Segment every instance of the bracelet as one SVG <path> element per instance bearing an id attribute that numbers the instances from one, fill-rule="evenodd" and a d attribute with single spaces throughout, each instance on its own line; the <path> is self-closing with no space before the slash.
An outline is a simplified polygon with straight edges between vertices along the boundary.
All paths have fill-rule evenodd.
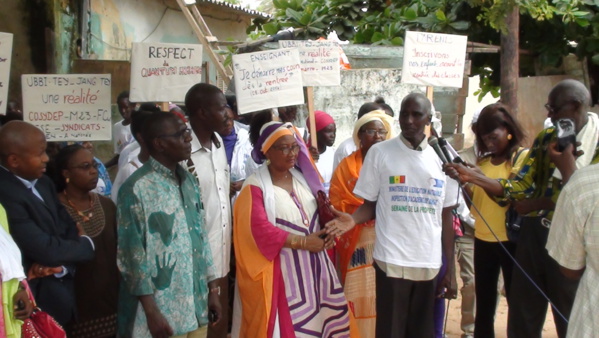
<path id="1" fill-rule="evenodd" d="M 298 249 L 298 242 L 300 241 L 300 237 L 297 235 L 293 235 L 290 246 L 293 249 Z"/>
<path id="2" fill-rule="evenodd" d="M 212 293 L 218 293 L 216 294 L 220 296 L 220 286 L 212 288 L 211 288 L 209 292 Z"/>
<path id="3" fill-rule="evenodd" d="M 301 248 L 304 249 L 306 248 L 307 237 L 305 236 L 303 236 L 302 241 L 302 243 Z"/>

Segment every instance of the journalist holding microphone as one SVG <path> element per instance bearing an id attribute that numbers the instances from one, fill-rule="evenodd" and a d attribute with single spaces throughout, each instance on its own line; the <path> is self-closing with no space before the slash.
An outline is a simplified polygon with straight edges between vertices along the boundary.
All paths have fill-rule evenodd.
<path id="1" fill-rule="evenodd" d="M 558 264 L 549 256 L 545 247 L 556 201 L 564 185 L 576 170 L 598 161 L 597 144 L 599 137 L 599 120 L 595 114 L 589 113 L 590 93 L 582 83 L 574 80 L 564 80 L 557 84 L 549 93 L 548 102 L 545 106 L 554 125 L 572 123 L 576 134 L 576 144 L 569 144 L 562 150 L 558 150 L 558 131 L 553 126 L 543 130 L 537 136 L 518 174 L 513 179 L 496 179 L 488 177 L 483 173 L 459 164 L 450 164 L 446 166 L 447 173 L 464 183 L 468 182 L 477 185 L 498 202 L 521 201 L 517 211 L 526 215 L 522 224 L 515 259 L 529 276 L 531 280 L 519 269 L 514 269 L 511 283 L 508 322 L 508 337 L 540 337 L 547 310 L 548 300 L 539 290 L 543 291 L 555 306 L 553 313 L 559 337 L 565 337 L 567 329 L 567 319 L 571 311 L 578 283 L 562 275 Z"/>

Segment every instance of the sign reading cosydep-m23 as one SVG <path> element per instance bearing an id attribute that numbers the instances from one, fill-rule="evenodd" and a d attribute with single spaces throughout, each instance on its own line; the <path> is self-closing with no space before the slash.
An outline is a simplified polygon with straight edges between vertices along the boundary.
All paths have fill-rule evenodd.
<path id="1" fill-rule="evenodd" d="M 278 45 L 282 48 L 297 48 L 299 51 L 302 74 L 303 82 L 303 86 L 338 86 L 341 82 L 339 58 L 340 58 L 338 42 L 323 40 L 312 41 L 292 40 L 281 40 Z"/>
<path id="2" fill-rule="evenodd" d="M 242 114 L 270 108 L 300 104 L 304 103 L 302 77 L 298 49 L 279 49 L 275 50 L 233 55 L 233 61 L 235 80 L 235 88 L 239 112 Z"/>
<path id="3" fill-rule="evenodd" d="M 170 44 L 150 42 L 146 43 L 132 43 L 130 99 L 133 102 L 166 102 L 170 101 L 183 102 L 186 93 L 190 87 L 202 81 L 202 46 L 198 44 Z"/>
<path id="4" fill-rule="evenodd" d="M 83 141 L 108 140 L 112 139 L 111 106 L 111 74 L 54 74 L 52 75 L 22 75 L 23 113 L 24 120 L 33 124 L 43 131 L 48 141 Z"/>
<path id="5" fill-rule="evenodd" d="M 461 88 L 463 83 L 464 69 L 466 54 L 467 40 L 467 36 L 421 32 L 415 32 L 407 31 L 405 36 L 403 67 L 402 72 L 402 82 L 406 83 L 438 87 L 454 87 Z"/>

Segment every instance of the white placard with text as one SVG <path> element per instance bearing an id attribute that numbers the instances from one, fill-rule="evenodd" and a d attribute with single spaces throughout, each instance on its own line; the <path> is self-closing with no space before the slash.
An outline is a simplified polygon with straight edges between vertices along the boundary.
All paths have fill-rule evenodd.
<path id="1" fill-rule="evenodd" d="M 407 31 L 405 37 L 403 67 L 402 70 L 402 82 L 405 83 L 423 85 L 437 87 L 454 87 L 461 88 L 463 84 L 464 69 L 466 54 L 467 40 L 467 36 L 421 32 L 415 32 Z"/>
<path id="2" fill-rule="evenodd" d="M 278 45 L 282 48 L 297 48 L 299 52 L 304 86 L 338 86 L 341 82 L 339 58 L 340 58 L 339 47 L 337 42 L 324 40 L 311 41 L 299 40 L 281 40 Z"/>
<path id="3" fill-rule="evenodd" d="M 10 77 L 10 71 L 12 54 L 13 34 L 8 33 L 0 32 L 0 115 L 4 115 L 6 112 L 8 100 L 8 89 Z"/>
<path id="4" fill-rule="evenodd" d="M 235 80 L 235 89 L 239 113 L 244 114 L 270 108 L 300 104 L 304 103 L 302 78 L 299 53 L 297 49 L 278 49 L 276 50 L 234 55 L 233 61 Z"/>
<path id="5" fill-rule="evenodd" d="M 150 42 L 146 43 L 132 43 L 130 101 L 135 102 L 166 102 L 170 101 L 183 102 L 187 91 L 195 84 L 202 81 L 202 45 L 196 44 L 173 44 Z"/>
<path id="6" fill-rule="evenodd" d="M 22 75 L 23 113 L 24 120 L 33 124 L 43 131 L 48 141 L 83 141 L 112 140 L 111 105 L 111 74 L 70 74 L 66 75 L 58 74 L 45 75 L 37 74 Z"/>

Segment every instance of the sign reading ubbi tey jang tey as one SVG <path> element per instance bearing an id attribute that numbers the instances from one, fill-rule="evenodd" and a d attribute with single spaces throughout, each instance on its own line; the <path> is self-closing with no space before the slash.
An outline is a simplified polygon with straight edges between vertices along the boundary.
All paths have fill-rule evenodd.
<path id="1" fill-rule="evenodd" d="M 111 74 L 54 74 L 52 75 L 22 75 L 23 113 L 24 120 L 31 123 L 41 129 L 45 134 L 47 141 L 77 141 L 110 140 L 112 136 L 111 129 Z"/>

